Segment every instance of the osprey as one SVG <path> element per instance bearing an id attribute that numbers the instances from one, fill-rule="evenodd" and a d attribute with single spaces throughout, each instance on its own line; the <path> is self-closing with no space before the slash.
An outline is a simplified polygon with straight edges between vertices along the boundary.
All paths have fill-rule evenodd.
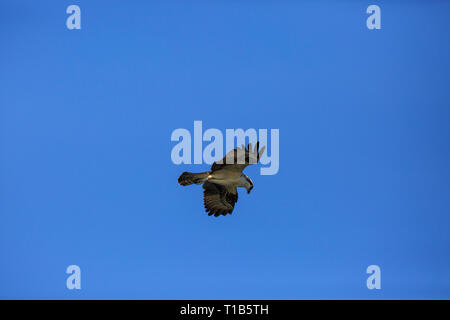
<path id="1" fill-rule="evenodd" d="M 257 164 L 266 147 L 262 147 L 259 151 L 259 141 L 253 151 L 250 142 L 246 149 L 243 144 L 241 148 L 236 148 L 227 153 L 224 158 L 220 161 L 213 163 L 210 171 L 198 173 L 183 172 L 178 179 L 179 184 L 183 186 L 194 184 L 203 184 L 204 194 L 204 207 L 209 216 L 213 215 L 217 217 L 221 215 L 231 214 L 238 199 L 237 187 L 241 187 L 246 188 L 248 195 L 253 188 L 253 183 L 251 179 L 242 172 L 249 164 Z"/>

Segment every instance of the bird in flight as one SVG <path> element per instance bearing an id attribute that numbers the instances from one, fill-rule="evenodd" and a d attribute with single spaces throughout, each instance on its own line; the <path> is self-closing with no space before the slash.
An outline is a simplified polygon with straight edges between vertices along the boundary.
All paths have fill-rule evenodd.
<path id="1" fill-rule="evenodd" d="M 247 148 L 244 147 L 236 148 L 227 153 L 223 159 L 212 164 L 210 171 L 198 173 L 183 172 L 178 179 L 179 184 L 183 186 L 194 184 L 203 184 L 204 194 L 204 203 L 205 209 L 209 216 L 213 215 L 216 217 L 223 215 L 231 214 L 238 199 L 237 187 L 241 187 L 246 188 L 248 195 L 253 188 L 253 183 L 251 179 L 242 172 L 248 165 L 257 163 L 265 150 L 265 146 L 259 149 L 259 142 L 257 142 L 255 147 L 252 151 L 252 146 L 250 142 Z"/>

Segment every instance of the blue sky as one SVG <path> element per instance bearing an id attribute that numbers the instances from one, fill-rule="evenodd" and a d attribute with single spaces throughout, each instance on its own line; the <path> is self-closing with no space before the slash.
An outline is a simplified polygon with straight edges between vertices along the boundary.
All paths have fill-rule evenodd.
<path id="1" fill-rule="evenodd" d="M 450 179 L 449 118 L 450 44 L 448 40 L 450 9 L 449 1 L 377 1 L 382 13 L 382 30 L 366 29 L 366 1 L 231 1 L 196 2 L 114 1 L 2 1 L 0 5 L 0 105 L 1 111 L 0 152 L 0 298 L 79 299 L 450 299 Z M 274 176 L 261 176 L 256 165 L 245 170 L 256 186 L 249 196 L 242 190 L 233 216 L 210 218 L 204 212 L 200 186 L 182 188 L 176 181 L 181 171 L 207 171 L 208 165 L 174 165 L 171 161 L 171 132 L 179 127 L 193 130 L 193 120 L 202 120 L 204 128 L 276 128 L 280 130 L 280 171 Z M 81 290 L 67 290 L 65 269 L 73 263 L 81 267 Z M 72 4 L 80 5 L 82 30 L 66 29 L 66 8 Z M 381 290 L 366 289 L 366 267 L 373 264 L 381 266 Z"/>

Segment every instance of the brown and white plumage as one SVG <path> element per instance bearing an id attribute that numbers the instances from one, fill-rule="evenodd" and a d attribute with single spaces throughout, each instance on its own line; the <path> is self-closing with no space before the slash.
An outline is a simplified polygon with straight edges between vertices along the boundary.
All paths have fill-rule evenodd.
<path id="1" fill-rule="evenodd" d="M 217 217 L 221 215 L 231 214 L 238 199 L 237 187 L 245 187 L 248 193 L 253 189 L 253 183 L 250 178 L 243 174 L 242 172 L 249 164 L 257 164 L 266 147 L 259 148 L 259 141 L 254 148 L 253 150 L 250 143 L 246 149 L 243 145 L 241 148 L 236 148 L 227 153 L 224 158 L 219 161 L 214 162 L 210 171 L 206 172 L 198 173 L 183 172 L 178 179 L 179 184 L 183 186 L 194 184 L 203 184 L 204 194 L 204 203 L 205 209 L 208 214 Z"/>
<path id="2" fill-rule="evenodd" d="M 212 183 L 207 181 L 203 184 L 204 194 L 204 206 L 207 213 L 214 216 L 225 215 L 228 213 L 232 213 L 234 206 L 238 199 L 238 195 L 237 188 L 233 187 L 229 189 L 219 184 Z"/>

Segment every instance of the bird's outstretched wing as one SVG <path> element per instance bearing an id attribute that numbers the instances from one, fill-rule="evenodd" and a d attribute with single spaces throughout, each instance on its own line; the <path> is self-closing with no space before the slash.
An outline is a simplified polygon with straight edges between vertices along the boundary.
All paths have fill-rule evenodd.
<path id="1" fill-rule="evenodd" d="M 209 216 L 213 215 L 217 217 L 221 215 L 231 214 L 238 199 L 238 193 L 236 187 L 229 188 L 216 184 L 210 182 L 206 182 L 203 184 L 204 192 L 204 203 L 205 209 Z"/>
<path id="2" fill-rule="evenodd" d="M 231 168 L 242 171 L 250 164 L 255 164 L 258 162 L 265 150 L 265 145 L 259 150 L 259 142 L 257 142 L 255 147 L 253 150 L 250 142 L 246 149 L 243 145 L 228 152 L 222 160 L 212 163 L 211 172 L 212 172 L 225 168 L 223 167 Z"/>

